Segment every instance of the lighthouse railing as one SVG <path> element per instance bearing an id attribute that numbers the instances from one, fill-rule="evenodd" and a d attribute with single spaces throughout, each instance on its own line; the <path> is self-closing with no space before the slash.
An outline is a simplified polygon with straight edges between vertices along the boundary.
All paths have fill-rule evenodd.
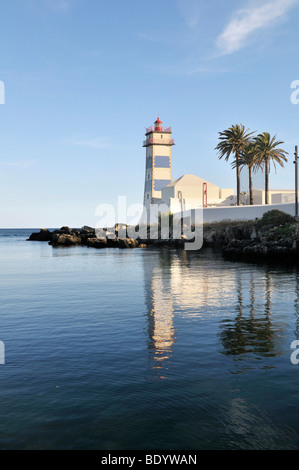
<path id="1" fill-rule="evenodd" d="M 163 128 L 162 126 L 159 126 L 159 131 L 161 132 L 172 133 L 172 127 Z M 152 132 L 154 132 L 155 128 L 156 127 L 153 126 L 146 128 L 146 134 L 148 134 Z"/>

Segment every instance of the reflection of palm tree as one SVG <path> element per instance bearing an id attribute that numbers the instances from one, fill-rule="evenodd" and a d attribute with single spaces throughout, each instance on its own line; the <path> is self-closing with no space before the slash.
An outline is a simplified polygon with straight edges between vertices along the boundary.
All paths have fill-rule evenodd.
<path id="1" fill-rule="evenodd" d="M 251 286 L 250 291 L 250 304 L 249 317 L 246 317 L 244 313 L 245 308 L 243 303 L 242 282 L 241 274 L 239 274 L 237 281 L 237 293 L 238 299 L 237 310 L 237 314 L 234 320 L 226 320 L 221 324 L 222 330 L 220 336 L 226 355 L 240 356 L 244 354 L 253 353 L 256 355 L 269 356 L 275 356 L 280 353 L 276 349 L 275 334 L 271 321 L 271 281 L 268 270 L 265 274 L 265 293 L 266 297 L 265 310 L 265 315 L 257 315 L 255 308 L 255 292 L 254 277 L 252 276 L 250 282 Z"/>
<path id="2" fill-rule="evenodd" d="M 270 319 L 271 309 L 271 290 L 272 292 L 271 284 L 271 280 L 268 269 L 266 269 L 265 274 L 265 298 L 266 296 L 265 311 L 266 317 Z"/>
<path id="3" fill-rule="evenodd" d="M 238 302 L 236 307 L 237 313 L 234 321 L 226 320 L 222 323 L 226 326 L 220 336 L 227 355 L 228 354 L 233 355 L 239 355 L 245 353 L 246 346 L 245 342 L 244 331 L 242 327 L 243 306 L 242 285 L 242 279 L 240 273 L 236 281 L 237 286 L 236 286 Z"/>
<path id="4" fill-rule="evenodd" d="M 254 288 L 253 273 L 251 276 L 250 299 L 250 314 L 251 318 L 254 318 L 255 306 L 255 292 Z"/>

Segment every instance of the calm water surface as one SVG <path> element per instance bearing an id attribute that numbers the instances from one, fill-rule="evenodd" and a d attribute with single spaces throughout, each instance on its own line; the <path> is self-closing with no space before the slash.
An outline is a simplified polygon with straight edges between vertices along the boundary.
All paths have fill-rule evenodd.
<path id="1" fill-rule="evenodd" d="M 47 243 L 26 242 L 31 230 L 0 230 L 0 338 L 5 344 L 5 365 L 0 365 L 0 449 L 93 449 L 106 450 L 169 449 L 299 449 L 299 366 L 291 363 L 291 342 L 299 338 L 299 275 L 295 267 L 270 267 L 225 261 L 219 254 L 207 250 L 194 253 L 167 249 L 103 250 L 81 247 L 52 249 Z"/>

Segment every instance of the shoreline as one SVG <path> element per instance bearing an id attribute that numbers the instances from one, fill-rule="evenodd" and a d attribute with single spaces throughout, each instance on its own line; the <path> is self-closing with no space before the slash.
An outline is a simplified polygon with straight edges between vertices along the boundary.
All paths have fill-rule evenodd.
<path id="1" fill-rule="evenodd" d="M 299 223 L 289 215 L 277 210 L 273 210 L 268 212 L 260 219 L 254 221 L 238 222 L 225 221 L 207 224 L 203 225 L 203 247 L 219 248 L 225 258 L 238 261 L 247 261 L 251 262 L 262 261 L 288 262 L 297 263 L 299 259 Z M 66 226 L 58 230 L 51 231 L 47 229 L 41 229 L 39 233 L 33 232 L 27 241 L 39 241 L 46 242 L 53 247 L 64 246 L 74 246 L 78 245 L 100 249 L 107 248 L 131 249 L 136 248 L 159 247 L 167 247 L 184 249 L 185 243 L 193 240 L 187 240 L 183 235 L 181 239 L 173 239 L 171 229 L 169 239 L 150 239 L 150 226 L 147 230 L 147 239 L 118 237 L 119 233 L 127 235 L 127 226 L 123 224 L 116 224 L 112 229 L 104 229 L 101 239 L 97 236 L 96 229 L 84 225 L 81 229 L 71 229 Z"/>

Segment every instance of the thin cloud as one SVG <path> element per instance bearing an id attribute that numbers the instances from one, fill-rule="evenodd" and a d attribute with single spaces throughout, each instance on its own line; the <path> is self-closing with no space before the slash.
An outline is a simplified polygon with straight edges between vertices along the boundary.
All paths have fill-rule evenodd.
<path id="1" fill-rule="evenodd" d="M 126 147 L 122 144 L 119 144 L 115 142 L 111 142 L 103 138 L 99 137 L 97 138 L 92 138 L 77 140 L 72 140 L 67 142 L 68 144 L 85 148 L 89 149 L 93 149 L 100 150 L 100 149 L 113 150 L 128 149 L 128 147 Z"/>
<path id="2" fill-rule="evenodd" d="M 73 142 L 74 145 L 88 148 L 97 149 L 101 149 L 108 148 L 109 146 L 109 144 L 102 139 L 100 138 L 92 138 L 94 139 L 78 140 Z"/>
<path id="3" fill-rule="evenodd" d="M 247 45 L 247 40 L 251 38 L 255 32 L 272 26 L 278 22 L 284 19 L 286 15 L 292 7 L 298 5 L 299 0 L 272 0 L 265 2 L 261 5 L 261 2 L 250 2 L 247 7 L 239 10 L 234 13 L 233 17 L 222 33 L 218 37 L 216 41 L 217 47 L 221 54 L 225 55 L 233 53 L 239 50 Z"/>
<path id="4" fill-rule="evenodd" d="M 180 12 L 184 19 L 186 25 L 191 29 L 193 29 L 197 27 L 199 23 L 201 8 L 201 2 L 198 2 L 198 0 L 177 0 L 177 6 Z"/>
<path id="5" fill-rule="evenodd" d="M 67 11 L 70 7 L 71 6 L 71 2 L 68 0 L 48 0 L 49 6 L 53 11 L 59 12 L 63 12 Z"/>
<path id="6" fill-rule="evenodd" d="M 41 12 L 45 10 L 49 10 L 55 13 L 63 13 L 68 11 L 74 3 L 74 0 L 27 0 L 27 4 L 33 9 L 36 11 L 40 11 Z"/>
<path id="7" fill-rule="evenodd" d="M 7 162 L 7 165 L 10 166 L 18 168 L 25 169 L 36 165 L 36 160 L 24 160 L 22 161 L 15 161 Z"/>

